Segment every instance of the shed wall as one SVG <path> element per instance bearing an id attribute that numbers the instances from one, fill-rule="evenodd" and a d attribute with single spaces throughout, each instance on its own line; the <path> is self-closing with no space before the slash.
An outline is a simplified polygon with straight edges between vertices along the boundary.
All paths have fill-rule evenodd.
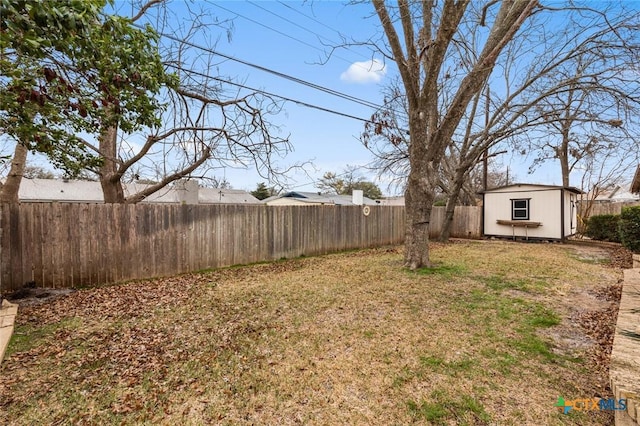
<path id="1" fill-rule="evenodd" d="M 577 233 L 577 205 L 578 195 L 572 192 L 568 191 L 564 191 L 564 201 L 565 205 L 564 214 L 564 237 L 568 237 Z"/>
<path id="2" fill-rule="evenodd" d="M 484 234 L 489 236 L 520 237 L 525 237 L 549 239 L 562 239 L 561 218 L 561 190 L 544 188 L 536 189 L 516 190 L 500 191 L 485 193 L 484 198 Z M 530 212 L 529 221 L 541 222 L 542 226 L 535 228 L 513 227 L 509 225 L 501 225 L 496 222 L 500 220 L 512 220 L 511 199 L 529 199 Z"/>

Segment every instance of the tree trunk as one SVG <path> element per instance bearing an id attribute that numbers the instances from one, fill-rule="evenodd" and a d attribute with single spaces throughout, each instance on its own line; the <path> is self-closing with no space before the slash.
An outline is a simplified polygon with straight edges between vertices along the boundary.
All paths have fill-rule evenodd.
<path id="1" fill-rule="evenodd" d="M 100 152 L 103 157 L 103 164 L 100 169 L 100 181 L 103 192 L 104 203 L 125 203 L 126 201 L 121 180 L 121 174 L 118 169 L 117 152 L 117 127 L 113 126 L 106 129 L 101 133 L 99 140 L 99 146 Z"/>
<path id="2" fill-rule="evenodd" d="M 429 228 L 433 202 L 433 191 L 423 191 L 418 188 L 408 186 L 405 194 L 406 224 L 405 247 L 405 267 L 414 270 L 423 267 L 431 267 L 431 263 L 429 259 Z"/>
<path id="3" fill-rule="evenodd" d="M 456 177 L 456 181 L 455 179 L 453 190 L 447 200 L 445 214 L 444 219 L 441 230 L 438 240 L 441 242 L 447 242 L 449 241 L 455 210 L 464 181 L 463 178 Z"/>
<path id="4" fill-rule="evenodd" d="M 25 167 L 28 151 L 27 147 L 21 143 L 17 143 L 11 163 L 11 168 L 4 184 L 0 184 L 0 202 L 15 203 L 19 202 L 19 190 Z"/>
<path id="5" fill-rule="evenodd" d="M 562 139 L 560 149 L 555 151 L 560 162 L 561 168 L 562 183 L 563 187 L 568 187 L 570 178 L 569 158 L 570 134 L 571 128 L 573 121 L 572 114 L 567 104 L 564 120 L 562 121 L 561 134 Z M 570 94 L 570 100 L 572 97 L 573 91 Z"/>
<path id="6" fill-rule="evenodd" d="M 405 197 L 406 224 L 405 249 L 405 266 L 411 269 L 431 266 L 429 259 L 429 225 L 438 177 L 443 156 L 472 98 L 480 92 L 493 69 L 500 53 L 514 36 L 524 21 L 531 15 L 538 4 L 536 0 L 522 1 L 513 0 L 502 2 L 479 56 L 446 104 L 439 106 L 442 83 L 439 79 L 451 45 L 456 37 L 456 32 L 469 5 L 468 1 L 445 1 L 439 10 L 436 2 L 422 1 L 422 26 L 417 34 L 414 27 L 418 15 L 412 15 L 413 2 L 399 1 L 397 21 L 392 20 L 384 0 L 374 0 L 373 4 L 386 36 L 390 50 L 403 82 L 407 99 L 410 138 L 409 149 L 410 170 Z M 402 35 L 398 34 L 397 22 L 401 25 Z M 440 14 L 439 20 L 433 18 Z"/>
<path id="7" fill-rule="evenodd" d="M 563 140 L 562 147 L 557 154 L 561 166 L 562 184 L 565 188 L 569 186 L 569 179 L 570 169 L 569 171 L 568 145 L 569 135 L 563 132 Z"/>
<path id="8" fill-rule="evenodd" d="M 411 169 L 405 194 L 406 233 L 405 238 L 405 256 L 404 263 L 407 268 L 414 270 L 423 267 L 431 267 L 432 265 L 429 259 L 429 235 L 430 221 L 435 195 L 435 183 L 428 180 L 425 176 L 437 176 L 433 169 L 433 162 L 422 160 L 414 162 Z"/>

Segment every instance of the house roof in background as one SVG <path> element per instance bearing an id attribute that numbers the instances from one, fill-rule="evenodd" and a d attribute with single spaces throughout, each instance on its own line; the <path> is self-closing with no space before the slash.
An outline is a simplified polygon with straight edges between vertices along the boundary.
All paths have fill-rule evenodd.
<path id="1" fill-rule="evenodd" d="M 167 186 L 146 197 L 142 202 L 155 203 L 179 203 L 183 201 L 179 193 L 169 186 Z M 144 184 L 133 182 L 134 183 L 123 184 L 123 190 L 126 196 L 137 193 L 151 186 L 150 184 Z M 99 191 L 102 192 L 99 182 L 95 182 L 98 186 Z"/>
<path id="2" fill-rule="evenodd" d="M 314 192 L 291 191 L 279 195 L 270 197 L 262 201 L 268 203 L 272 201 L 284 198 L 291 198 L 297 201 L 312 204 L 352 205 L 354 205 L 352 195 L 321 194 Z M 363 203 L 366 205 L 378 205 L 375 201 L 367 197 L 363 197 Z"/>
<path id="3" fill-rule="evenodd" d="M 72 180 L 46 179 L 31 179 L 23 178 L 20 185 L 18 196 L 20 201 L 41 202 L 49 201 L 72 202 L 89 202 L 102 203 L 104 200 L 101 186 L 99 182 Z"/>
<path id="4" fill-rule="evenodd" d="M 262 202 L 246 191 L 229 189 L 207 188 L 200 187 L 198 199 L 201 204 L 223 203 L 228 204 L 262 204 Z"/>
<path id="5" fill-rule="evenodd" d="M 635 201 L 640 200 L 640 194 L 634 195 L 631 191 L 624 189 L 620 186 L 616 186 L 615 188 L 601 191 L 598 194 L 594 199 L 595 201 L 606 202 L 620 202 Z"/>
<path id="6" fill-rule="evenodd" d="M 100 203 L 104 202 L 102 189 L 99 182 L 91 181 L 51 179 L 29 179 L 23 178 L 19 190 L 19 200 L 23 202 L 73 202 Z M 228 189 L 198 188 L 197 203 L 206 204 L 220 203 L 231 204 L 260 204 L 260 201 L 245 191 Z M 181 203 L 185 201 L 185 181 L 177 181 L 172 185 L 161 189 L 147 197 L 143 202 L 150 203 Z M 152 185 L 133 182 L 123 185 L 125 195 L 134 194 Z M 194 183 L 192 190 L 198 187 Z"/>
<path id="7" fill-rule="evenodd" d="M 390 206 L 404 206 L 405 204 L 405 197 L 403 196 L 396 196 L 392 197 L 389 197 L 377 200 L 376 201 L 377 205 Z"/>

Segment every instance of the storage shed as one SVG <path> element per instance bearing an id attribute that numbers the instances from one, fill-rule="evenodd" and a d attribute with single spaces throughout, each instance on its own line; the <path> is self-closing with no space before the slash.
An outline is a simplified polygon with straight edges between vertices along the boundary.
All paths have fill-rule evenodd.
<path id="1" fill-rule="evenodd" d="M 563 241 L 568 237 L 575 234 L 577 229 L 577 207 L 578 195 L 584 193 L 578 188 L 547 185 L 529 184 L 513 184 L 483 191 L 483 235 L 489 237 L 504 237 L 516 239 L 538 239 Z"/>

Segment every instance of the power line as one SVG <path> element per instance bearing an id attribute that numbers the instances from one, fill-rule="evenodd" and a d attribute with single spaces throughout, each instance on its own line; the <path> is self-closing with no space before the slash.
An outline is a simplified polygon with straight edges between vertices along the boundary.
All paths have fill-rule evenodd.
<path id="1" fill-rule="evenodd" d="M 281 72 L 228 55 L 210 48 L 205 47 L 169 34 L 158 32 L 160 36 L 192 47 L 221 57 L 277 76 L 312 88 L 362 105 L 371 108 L 379 110 L 383 108 L 383 106 L 331 89 Z M 139 28 L 145 28 L 140 25 L 132 24 Z"/>
<path id="2" fill-rule="evenodd" d="M 191 74 L 211 79 L 223 83 L 228 84 L 274 97 L 278 98 L 311 108 L 357 120 L 364 122 L 370 122 L 370 120 L 365 119 L 322 107 L 310 104 L 306 102 L 271 93 L 263 90 L 257 89 L 241 84 L 208 75 L 208 74 L 193 70 L 182 68 L 172 64 L 166 64 L 170 67 Z M 304 183 L 289 187 L 289 189 L 299 188 L 317 183 L 321 181 L 321 177 L 320 179 L 315 179 Z M 367 164 L 359 166 L 355 170 L 369 169 L 374 163 L 373 161 Z M 347 171 L 334 175 L 337 177 L 347 176 L 349 174 L 354 172 L 352 171 Z"/>
<path id="3" fill-rule="evenodd" d="M 227 84 L 229 84 L 246 89 L 271 96 L 276 97 L 305 106 L 316 109 L 365 122 L 371 122 L 369 120 L 321 107 L 309 104 L 305 102 L 289 98 L 246 86 L 241 84 L 208 75 L 208 74 L 193 70 L 181 68 L 175 65 L 169 64 L 167 65 L 171 67 L 192 74 L 207 78 Z M 294 189 L 314 184 L 320 182 L 322 178 L 316 179 L 304 183 L 289 187 L 289 189 Z M 372 161 L 367 164 L 359 166 L 355 170 L 367 169 L 375 163 Z M 334 176 L 339 177 L 346 176 L 354 172 L 349 170 Z"/>
<path id="4" fill-rule="evenodd" d="M 283 36 L 303 44 L 313 49 L 322 51 L 322 49 L 317 48 L 317 47 L 296 38 L 264 24 L 260 22 L 248 17 L 228 9 L 224 7 L 217 3 L 213 3 L 214 6 L 233 14 L 255 24 L 270 30 L 279 34 Z M 269 12 L 268 10 L 254 4 L 256 6 L 268 12 L 273 14 L 273 12 Z"/>
<path id="5" fill-rule="evenodd" d="M 301 25 L 278 14 L 265 8 L 254 2 L 249 0 L 246 0 L 246 2 L 272 15 L 277 17 L 306 32 L 310 33 L 314 35 L 320 39 L 324 39 L 330 42 L 334 43 L 334 41 L 322 36 L 306 27 Z M 267 28 L 279 33 L 280 32 L 273 29 L 273 28 L 265 25 L 262 25 Z M 308 44 L 306 43 L 296 38 L 289 37 L 304 44 Z M 237 15 L 249 20 L 249 18 L 239 15 L 235 12 L 231 12 L 237 14 Z M 312 45 L 311 47 L 317 50 L 322 50 Z M 296 10 L 288 6 L 287 7 L 295 11 Z"/>
<path id="6" fill-rule="evenodd" d="M 227 84 L 233 85 L 241 88 L 264 94 L 273 97 L 275 97 L 307 107 L 319 110 L 341 116 L 365 122 L 370 122 L 370 120 L 337 111 L 327 108 L 308 103 L 308 102 L 298 100 L 251 87 L 216 77 L 211 76 L 205 73 L 183 68 L 172 64 L 166 64 L 170 67 L 191 74 L 207 78 Z"/>
<path id="7" fill-rule="evenodd" d="M 339 31 L 312 17 L 305 14 L 297 9 L 294 8 L 282 1 L 278 1 L 278 3 L 294 12 L 299 14 L 305 17 L 334 32 L 340 35 Z"/>
<path id="8" fill-rule="evenodd" d="M 323 86 L 259 65 L 240 59 L 169 34 L 158 32 L 157 34 L 160 36 L 221 57 L 227 60 L 233 61 L 259 70 L 309 87 L 373 109 L 380 110 L 383 106 Z M 215 80 L 225 84 L 229 84 L 249 90 L 285 100 L 299 105 L 356 120 L 363 122 L 371 122 L 371 120 L 362 118 L 298 100 L 236 83 L 193 70 L 182 68 L 172 64 L 165 64 L 168 66 L 188 73 Z M 298 185 L 291 188 L 297 188 L 319 182 L 319 180 L 313 180 L 307 183 Z M 370 163 L 359 167 L 360 169 L 367 168 L 374 163 Z M 338 177 L 350 173 L 348 172 L 336 175 Z M 139 28 L 144 28 L 137 24 L 132 24 Z M 299 42 L 293 37 L 282 34 Z"/>
<path id="9" fill-rule="evenodd" d="M 340 46 L 340 43 L 323 36 L 313 31 L 306 27 L 286 18 L 281 15 L 263 7 L 253 1 L 247 0 L 248 3 L 294 26 L 317 37 L 320 40 L 326 40 L 331 45 L 336 46 Z M 269 26 L 254 20 L 236 12 L 235 12 L 224 9 L 251 22 L 253 22 L 274 32 L 285 36 L 286 37 L 319 51 L 326 55 L 326 51 L 310 44 L 295 37 L 291 36 Z M 327 28 L 341 36 L 340 32 L 313 18 L 308 16 L 292 7 L 281 2 L 279 3 L 291 10 Z M 361 54 L 348 47 L 344 48 L 367 60 L 372 59 L 367 56 Z M 338 55 L 331 55 L 349 64 L 353 64 L 353 61 L 349 60 Z M 357 66 L 365 70 L 370 69 L 358 63 Z"/>

